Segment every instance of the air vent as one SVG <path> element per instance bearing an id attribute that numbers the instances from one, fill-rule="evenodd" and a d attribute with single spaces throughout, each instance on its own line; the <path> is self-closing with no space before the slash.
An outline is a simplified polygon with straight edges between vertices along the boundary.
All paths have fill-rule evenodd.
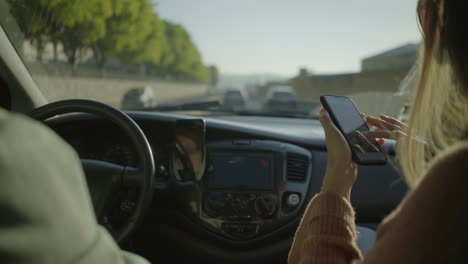
<path id="1" fill-rule="evenodd" d="M 293 153 L 287 153 L 287 164 L 286 168 L 287 178 L 288 181 L 301 181 L 299 182 L 305 181 L 307 174 L 307 172 L 309 160 L 307 156 Z"/>

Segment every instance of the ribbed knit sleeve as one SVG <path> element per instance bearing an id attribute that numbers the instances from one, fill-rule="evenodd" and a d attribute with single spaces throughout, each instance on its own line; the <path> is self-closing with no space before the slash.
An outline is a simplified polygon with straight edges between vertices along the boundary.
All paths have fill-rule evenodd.
<path id="1" fill-rule="evenodd" d="M 432 161 L 426 173 L 422 178 L 419 184 L 407 194 L 396 210 L 389 215 L 378 228 L 376 241 L 363 258 L 356 246 L 356 234 L 354 220 L 354 212 L 349 202 L 345 198 L 331 194 L 319 194 L 311 200 L 297 231 L 295 239 L 289 255 L 289 263 L 352 263 L 356 260 L 363 264 L 426 263 L 466 263 L 468 259 L 468 230 L 467 226 L 468 198 L 466 187 L 468 183 L 468 140 L 455 144 Z"/>
<path id="2" fill-rule="evenodd" d="M 317 195 L 312 199 L 307 208 L 297 231 L 288 259 L 289 263 L 328 263 L 332 264 L 337 263 L 350 263 L 354 260 L 362 258 L 361 253 L 356 245 L 357 236 L 354 223 L 355 217 L 353 208 L 345 198 L 334 194 L 325 193 Z"/>

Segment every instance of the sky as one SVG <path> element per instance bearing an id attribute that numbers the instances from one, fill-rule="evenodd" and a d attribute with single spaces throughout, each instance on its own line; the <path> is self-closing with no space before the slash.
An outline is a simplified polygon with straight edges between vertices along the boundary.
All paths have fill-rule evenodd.
<path id="1" fill-rule="evenodd" d="M 416 18 L 416 0 L 155 0 L 157 13 L 163 18 L 182 25 L 187 29 L 201 53 L 204 63 L 216 65 L 223 74 L 241 74 L 264 73 L 293 76 L 303 67 L 320 74 L 349 72 L 359 71 L 361 59 L 404 44 L 420 42 L 421 37 Z"/>

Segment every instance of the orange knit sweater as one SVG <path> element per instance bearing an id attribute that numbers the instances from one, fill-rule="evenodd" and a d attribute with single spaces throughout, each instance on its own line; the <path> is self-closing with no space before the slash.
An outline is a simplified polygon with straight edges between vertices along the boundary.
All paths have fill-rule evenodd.
<path id="1" fill-rule="evenodd" d="M 363 257 L 356 245 L 356 235 L 354 220 L 354 210 L 346 198 L 332 194 L 324 193 L 319 194 L 312 199 L 304 215 L 295 237 L 289 256 L 289 263 L 350 263 L 354 262 L 363 263 L 468 263 L 468 193 L 466 189 L 468 185 L 468 142 L 461 142 L 433 162 L 428 172 L 416 188 L 409 193 L 396 210 L 387 216 L 377 231 L 377 238 L 373 247 Z"/>

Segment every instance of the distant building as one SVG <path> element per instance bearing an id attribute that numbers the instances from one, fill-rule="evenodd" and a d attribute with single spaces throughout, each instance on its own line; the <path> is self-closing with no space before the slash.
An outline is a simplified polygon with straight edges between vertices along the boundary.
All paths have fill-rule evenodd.
<path id="1" fill-rule="evenodd" d="M 418 44 L 407 44 L 361 60 L 361 71 L 358 73 L 350 73 L 323 75 L 311 75 L 305 76 L 302 70 L 297 76 L 290 80 L 290 84 L 294 87 L 299 98 L 304 101 L 314 103 L 319 102 L 320 95 L 324 93 L 331 94 L 348 95 L 375 92 L 383 92 L 387 94 L 397 93 L 402 81 L 414 65 L 416 60 L 418 48 Z"/>
<path id="2" fill-rule="evenodd" d="M 399 70 L 409 70 L 414 65 L 417 55 L 418 48 L 418 44 L 407 44 L 400 47 L 363 59 L 361 65 L 361 72 L 385 72 Z"/>

